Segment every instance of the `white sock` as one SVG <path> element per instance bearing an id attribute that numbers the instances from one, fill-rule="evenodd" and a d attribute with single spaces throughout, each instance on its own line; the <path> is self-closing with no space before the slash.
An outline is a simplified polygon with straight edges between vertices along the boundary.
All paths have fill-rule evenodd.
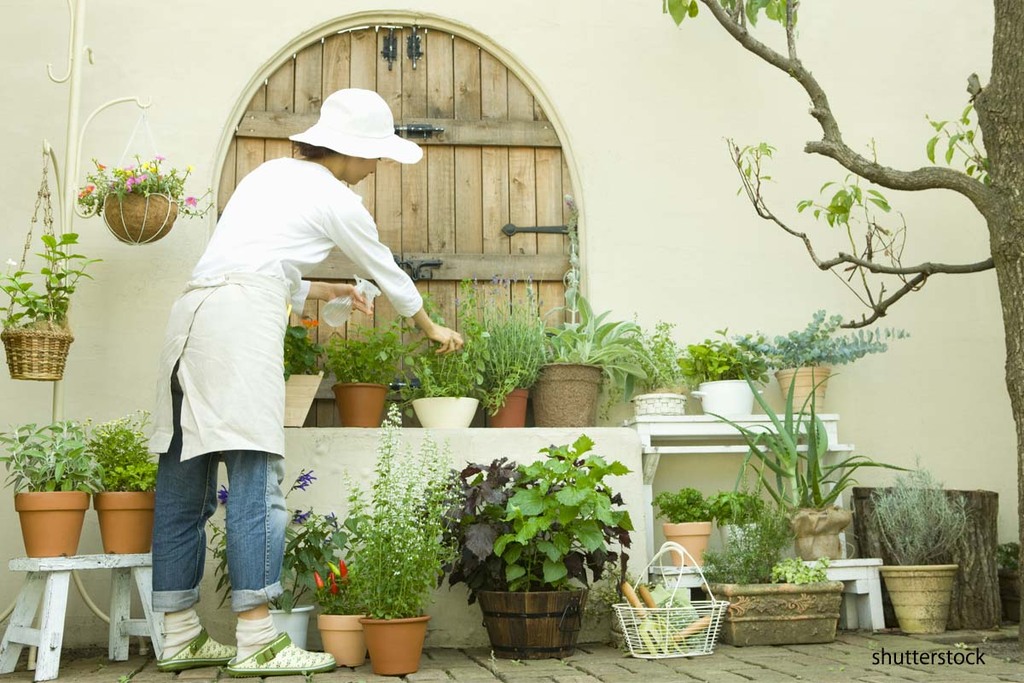
<path id="1" fill-rule="evenodd" d="M 278 633 L 269 615 L 262 619 L 249 620 L 238 618 L 236 629 L 237 651 L 235 661 L 240 662 L 249 657 L 270 643 L 277 637 Z"/>
<path id="2" fill-rule="evenodd" d="M 165 613 L 163 630 L 164 644 L 164 651 L 167 656 L 173 656 L 192 640 L 199 635 L 202 629 L 198 615 L 193 607 L 182 611 Z"/>

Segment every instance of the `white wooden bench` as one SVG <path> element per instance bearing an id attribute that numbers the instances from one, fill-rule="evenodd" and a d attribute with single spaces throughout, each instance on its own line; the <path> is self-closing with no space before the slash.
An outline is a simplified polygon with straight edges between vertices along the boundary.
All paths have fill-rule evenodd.
<path id="1" fill-rule="evenodd" d="M 108 655 L 111 660 L 122 661 L 129 659 L 129 636 L 149 637 L 157 657 L 162 654 L 162 616 L 152 611 L 151 592 L 152 571 L 150 554 L 133 554 L 125 555 L 100 554 L 47 558 L 13 558 L 8 565 L 10 570 L 27 572 L 25 582 L 17 598 L 14 610 L 0 645 L 0 675 L 14 671 L 24 646 L 36 646 L 38 650 L 34 681 L 57 679 L 64 631 L 64 623 L 71 572 L 101 569 L 108 569 L 112 571 Z M 131 619 L 131 586 L 134 581 L 145 615 L 143 619 Z M 39 627 L 33 627 L 33 622 L 41 604 Z"/>

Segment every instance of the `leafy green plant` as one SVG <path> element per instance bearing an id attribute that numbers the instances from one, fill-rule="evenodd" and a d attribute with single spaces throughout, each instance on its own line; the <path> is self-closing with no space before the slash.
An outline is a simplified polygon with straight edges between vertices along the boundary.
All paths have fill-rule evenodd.
<path id="1" fill-rule="evenodd" d="M 824 582 L 828 580 L 826 571 L 829 565 L 828 559 L 823 557 L 818 559 L 813 565 L 807 566 L 800 558 L 787 558 L 779 562 L 772 568 L 771 577 L 773 583 L 784 583 L 800 585 Z"/>
<path id="2" fill-rule="evenodd" d="M 65 232 L 58 238 L 51 234 L 43 234 L 40 238 L 43 243 L 43 251 L 37 254 L 44 260 L 38 276 L 24 269 L 10 270 L 19 265 L 12 261 L 8 260 L 8 270 L 0 279 L 0 288 L 9 300 L 9 304 L 0 308 L 5 313 L 4 328 L 28 326 L 66 326 L 70 299 L 76 290 L 78 281 L 83 277 L 92 279 L 85 271 L 87 267 L 99 261 L 74 252 L 74 248 L 78 243 L 78 233 Z M 42 290 L 36 288 L 41 278 Z"/>
<path id="3" fill-rule="evenodd" d="M 4 462 L 9 475 L 4 485 L 12 487 L 15 493 L 24 492 L 80 491 L 93 494 L 102 490 L 102 468 L 87 450 L 87 439 L 84 427 L 76 421 L 66 420 L 41 426 L 26 424 L 0 435 L 0 442 L 7 454 L 0 459 Z"/>
<path id="4" fill-rule="evenodd" d="M 860 330 L 844 335 L 835 335 L 842 321 L 842 315 L 827 316 L 823 309 L 814 313 L 810 322 L 803 330 L 790 332 L 784 336 L 776 336 L 770 341 L 761 333 L 734 338 L 737 344 L 750 352 L 766 358 L 769 366 L 778 369 L 841 365 L 850 363 L 869 354 L 885 352 L 888 348 L 887 341 L 905 338 L 909 336 L 905 331 L 896 329 Z"/>
<path id="5" fill-rule="evenodd" d="M 504 405 L 507 395 L 517 389 L 530 387 L 535 383 L 541 367 L 545 361 L 545 327 L 537 312 L 537 306 L 532 287 L 528 286 L 526 299 L 507 298 L 507 291 L 502 288 L 506 295 L 500 301 L 495 295 L 485 299 L 479 307 L 481 324 L 486 332 L 481 341 L 488 348 L 484 360 L 483 382 L 481 402 L 489 414 L 493 415 Z"/>
<path id="6" fill-rule="evenodd" d="M 683 375 L 692 387 L 705 382 L 729 380 L 741 380 L 748 377 L 753 381 L 763 383 L 767 382 L 767 367 L 765 358 L 759 353 L 731 342 L 725 337 L 726 331 L 721 329 L 718 334 L 722 335 L 723 339 L 706 339 L 698 344 L 688 345 L 679 362 Z"/>
<path id="7" fill-rule="evenodd" d="M 360 486 L 352 485 L 346 529 L 350 530 L 348 559 L 351 588 L 366 607 L 366 614 L 372 618 L 387 619 L 416 617 L 422 614 L 443 574 L 443 568 L 454 557 L 456 550 L 452 540 L 445 536 L 446 518 L 456 496 L 457 484 L 447 451 L 442 451 L 428 435 L 415 452 L 401 439 L 400 416 L 397 406 L 392 405 L 382 428 L 372 487 L 368 493 Z"/>
<path id="8" fill-rule="evenodd" d="M 774 508 L 768 508 L 759 513 L 743 533 L 730 535 L 721 550 L 706 549 L 703 557 L 705 578 L 711 582 L 745 584 L 771 583 L 772 579 L 772 570 L 781 560 L 784 549 L 792 546 L 793 535 L 788 516 L 784 511 Z"/>
<path id="9" fill-rule="evenodd" d="M 136 154 L 134 164 L 121 167 L 108 167 L 93 159 L 95 170 L 87 175 L 85 184 L 79 191 L 77 199 L 79 205 L 90 216 L 101 211 L 107 196 L 114 196 L 121 200 L 131 194 L 147 197 L 151 195 L 163 195 L 178 205 L 178 212 L 190 216 L 204 216 L 210 209 L 213 203 L 206 200 L 212 192 L 208 191 L 200 197 L 185 194 L 185 184 L 194 169 L 190 164 L 183 171 L 176 168 L 164 169 L 162 165 L 166 159 L 158 154 L 151 160 L 144 161 Z"/>
<path id="10" fill-rule="evenodd" d="M 489 465 L 471 464 L 460 473 L 463 497 L 453 516 L 453 525 L 449 533 L 460 550 L 449 575 L 449 584 L 465 583 L 469 589 L 469 603 L 475 602 L 477 591 L 528 591 L 569 589 L 574 583 L 588 585 L 588 571 L 596 582 L 625 555 L 620 549 L 629 548 L 632 524 L 620 495 L 613 492 L 605 477 L 624 475 L 630 471 L 618 461 L 610 462 L 591 452 L 594 443 L 583 434 L 572 445 L 552 446 L 541 450 L 547 457 L 529 464 L 514 465 L 505 458 L 495 460 Z M 611 549 L 617 543 L 621 552 Z"/>
<path id="11" fill-rule="evenodd" d="M 158 466 L 149 453 L 148 440 L 144 432 L 148 419 L 148 412 L 140 412 L 101 424 L 88 430 L 87 452 L 102 467 L 102 490 L 109 492 L 147 492 L 155 490 Z"/>
<path id="12" fill-rule="evenodd" d="M 663 491 L 654 498 L 653 503 L 658 510 L 660 516 L 675 524 L 711 521 L 712 517 L 709 506 L 701 492 L 694 488 L 687 487 L 674 491 Z"/>
<path id="13" fill-rule="evenodd" d="M 660 320 L 655 326 L 654 331 L 640 330 L 640 340 L 644 353 L 640 358 L 640 365 L 647 377 L 640 383 L 648 391 L 663 391 L 679 393 L 686 387 L 686 381 L 679 360 L 683 352 L 671 335 L 674 325 Z"/>
<path id="14" fill-rule="evenodd" d="M 998 545 L 996 555 L 998 568 L 1011 571 L 1018 571 L 1019 567 L 1020 544 L 1016 542 L 1009 542 Z"/>
<path id="15" fill-rule="evenodd" d="M 758 494 L 741 491 L 722 491 L 708 497 L 707 504 L 712 518 L 719 526 L 730 525 L 744 525 L 752 523 L 767 508 L 767 504 Z"/>
<path id="16" fill-rule="evenodd" d="M 327 343 L 325 368 L 333 374 L 337 383 L 364 383 L 390 385 L 396 378 L 398 367 L 409 348 L 402 340 L 400 323 L 396 321 L 389 325 L 376 328 L 372 327 L 364 327 L 354 330 L 350 326 L 348 338 L 336 337 Z"/>
<path id="17" fill-rule="evenodd" d="M 963 498 L 959 497 L 951 498 L 927 470 L 917 469 L 897 477 L 892 487 L 878 490 L 874 492 L 874 514 L 883 543 L 897 565 L 918 565 L 931 564 L 946 555 L 966 529 L 967 515 Z"/>
<path id="18" fill-rule="evenodd" d="M 981 140 L 982 136 L 974 117 L 975 113 L 973 104 L 968 104 L 962 112 L 959 118 L 953 121 L 934 121 L 929 116 L 928 120 L 937 134 L 927 142 L 926 151 L 929 161 L 935 164 L 937 144 L 944 138 L 946 142 L 945 161 L 947 165 L 951 164 L 955 156 L 963 156 L 964 170 L 968 176 L 975 178 L 986 185 L 991 183 L 989 172 L 989 160 Z"/>
<path id="19" fill-rule="evenodd" d="M 292 375 L 304 375 L 317 374 L 319 370 L 319 364 L 324 352 L 323 346 L 313 341 L 310 335 L 319 322 L 304 317 L 300 325 L 290 325 L 286 327 L 284 341 L 284 376 L 286 380 Z"/>
<path id="20" fill-rule="evenodd" d="M 809 398 L 808 412 L 793 413 L 794 378 L 788 389 L 784 414 L 780 417 L 755 390 L 755 398 L 772 425 L 744 426 L 719 415 L 714 416 L 736 429 L 749 447 L 737 481 L 737 488 L 741 485 L 748 466 L 753 468 L 760 483 L 776 503 L 792 510 L 803 508 L 822 509 L 833 505 L 840 494 L 858 482 L 852 477 L 858 469 L 866 467 L 879 467 L 899 470 L 904 468 L 874 461 L 865 456 L 853 455 L 833 463 L 826 457 L 829 449 L 828 438 L 824 425 L 816 413 L 813 392 Z"/>

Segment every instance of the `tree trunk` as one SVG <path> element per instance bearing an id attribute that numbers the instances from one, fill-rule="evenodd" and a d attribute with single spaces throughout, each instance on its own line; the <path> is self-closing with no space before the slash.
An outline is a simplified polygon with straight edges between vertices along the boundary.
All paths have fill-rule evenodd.
<path id="1" fill-rule="evenodd" d="M 959 564 L 959 569 L 953 591 L 947 628 L 951 630 L 966 629 L 986 629 L 998 627 L 1001 620 L 1001 608 L 996 560 L 998 500 L 998 494 L 990 491 L 947 491 L 948 496 L 963 499 L 968 513 L 968 526 L 964 535 L 943 561 Z M 860 557 L 880 557 L 886 565 L 894 564 L 884 548 L 874 515 L 874 502 L 870 495 L 877 489 L 866 487 L 853 487 L 854 531 Z M 883 582 L 883 603 L 886 625 L 895 627 L 897 623 Z"/>

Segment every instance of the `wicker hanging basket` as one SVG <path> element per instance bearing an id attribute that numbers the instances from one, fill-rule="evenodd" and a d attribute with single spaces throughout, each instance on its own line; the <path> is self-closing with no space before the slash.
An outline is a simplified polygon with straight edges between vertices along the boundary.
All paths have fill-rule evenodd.
<path id="1" fill-rule="evenodd" d="M 17 380 L 58 381 L 62 379 L 69 348 L 74 339 L 69 329 L 46 324 L 19 328 L 9 328 L 0 333 L 0 338 L 4 345 L 7 362 L 11 378 Z"/>
<path id="2" fill-rule="evenodd" d="M 129 194 L 122 198 L 112 194 L 104 198 L 103 211 L 103 218 L 110 232 L 121 242 L 134 245 L 155 242 L 169 233 L 177 217 L 178 205 L 166 195 L 154 194 L 147 196 Z"/>

